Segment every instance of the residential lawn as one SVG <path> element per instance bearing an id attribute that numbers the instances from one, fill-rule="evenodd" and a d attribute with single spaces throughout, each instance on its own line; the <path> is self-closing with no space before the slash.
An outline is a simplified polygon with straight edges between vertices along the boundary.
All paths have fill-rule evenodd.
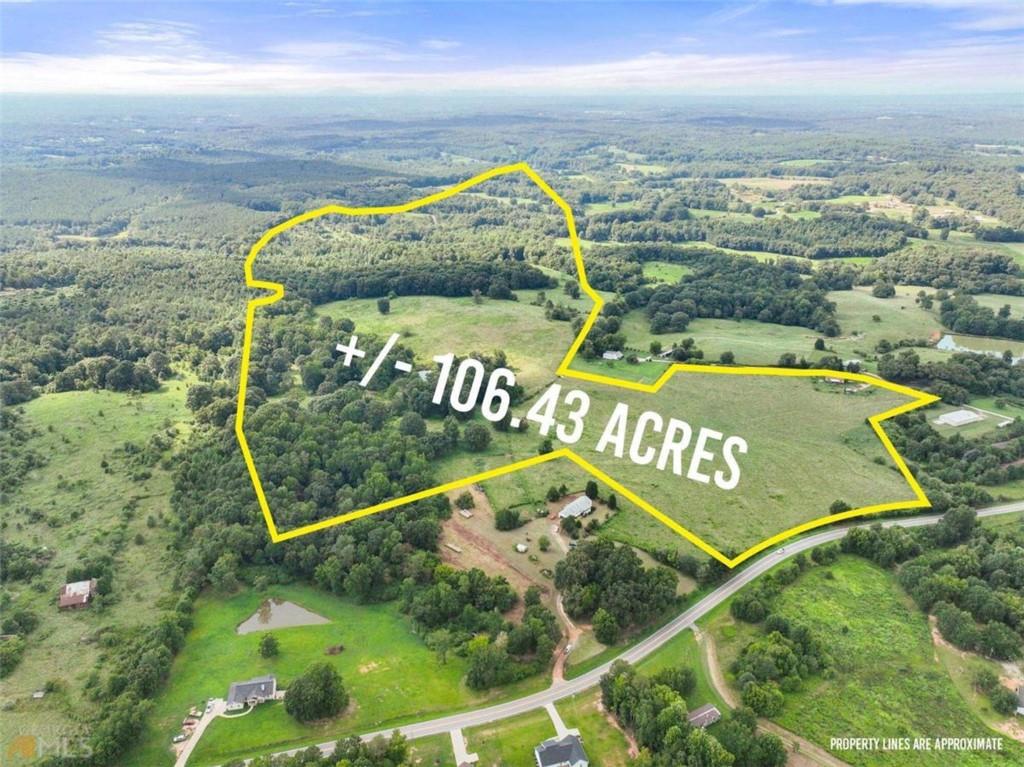
<path id="1" fill-rule="evenodd" d="M 590 691 L 558 701 L 556 708 L 567 728 L 579 730 L 583 745 L 592 767 L 625 767 L 629 762 L 628 743 L 622 732 L 611 725 L 599 706 L 601 698 L 600 692 Z"/>
<path id="2" fill-rule="evenodd" d="M 779 724 L 827 749 L 832 736 L 895 737 L 991 737 L 996 735 L 964 699 L 936 654 L 926 617 L 901 590 L 891 573 L 857 557 L 842 557 L 834 566 L 813 568 L 781 593 L 772 610 L 790 619 L 808 624 L 822 634 L 834 660 L 834 673 L 827 678 L 818 676 L 806 681 L 800 690 L 787 694 L 785 707 L 776 720 Z M 916 767 L 959 765 L 967 767 L 1019 764 L 1024 760 L 1024 747 L 1004 736 L 1002 752 L 837 751 L 835 755 L 855 766 L 912 765 Z M 731 682 L 730 664 L 750 639 L 760 634 L 760 628 L 736 622 L 729 614 L 727 602 L 705 621 L 714 636 L 721 664 Z"/>
<path id="3" fill-rule="evenodd" d="M 469 753 L 475 753 L 480 757 L 476 767 L 537 767 L 533 749 L 543 741 L 556 735 L 555 728 L 547 712 L 542 708 L 512 718 L 504 719 L 489 725 L 463 730 Z"/>
<path id="4" fill-rule="evenodd" d="M 5 707 L 0 749 L 16 734 L 48 732 L 71 737 L 91 711 L 84 692 L 86 678 L 105 654 L 98 637 L 108 631 L 148 624 L 159 615 L 165 599 L 172 597 L 169 576 L 173 566 L 168 554 L 171 478 L 160 462 L 151 467 L 136 466 L 122 449 L 128 442 L 141 448 L 157 433 L 167 434 L 173 450 L 187 434 L 184 379 L 166 381 L 160 391 L 137 395 L 98 390 L 46 394 L 23 405 L 25 427 L 36 432 L 27 445 L 49 460 L 3 499 L 4 539 L 52 548 L 55 556 L 31 585 L 19 581 L 5 584 L 15 604 L 27 607 L 39 617 L 39 626 L 30 636 L 20 665 L 0 683 L 0 695 Z M 93 554 L 111 551 L 115 554 L 113 591 L 85 610 L 58 611 L 55 603 L 67 569 Z M 33 701 L 30 694 L 52 680 L 64 683 L 65 690 Z"/>
<path id="5" fill-rule="evenodd" d="M 409 742 L 410 750 L 410 763 L 415 767 L 456 767 L 450 736 L 447 733 L 418 739 Z"/>
<path id="6" fill-rule="evenodd" d="M 284 712 L 282 704 L 264 704 L 251 713 L 235 719 L 219 719 L 208 727 L 189 764 L 210 765 L 254 754 L 320 742 L 476 706 L 504 695 L 515 696 L 544 687 L 548 679 L 539 676 L 497 693 L 479 694 L 464 686 L 465 660 L 454 656 L 441 666 L 394 604 L 360 605 L 305 585 L 273 585 L 263 592 L 248 589 L 225 599 L 206 594 L 197 601 L 194 624 L 183 649 L 174 662 L 168 684 L 156 700 L 156 706 L 137 749 L 130 753 L 125 764 L 151 767 L 174 762 L 167 747 L 189 707 L 208 698 L 226 696 L 230 683 L 269 673 L 277 676 L 280 689 L 314 662 L 329 661 L 340 673 L 354 701 L 348 712 L 334 720 L 310 725 L 299 724 Z M 256 611 L 263 599 L 273 597 L 290 600 L 332 621 L 327 624 L 273 630 L 282 647 L 278 658 L 262 659 L 256 649 L 263 632 L 237 635 L 236 626 Z M 338 655 L 326 655 L 326 649 L 339 644 L 345 647 Z"/>

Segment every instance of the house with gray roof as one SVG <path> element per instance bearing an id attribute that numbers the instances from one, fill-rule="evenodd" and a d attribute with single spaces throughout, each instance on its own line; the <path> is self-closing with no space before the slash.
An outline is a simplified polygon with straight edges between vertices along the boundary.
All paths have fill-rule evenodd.
<path id="1" fill-rule="evenodd" d="M 534 749 L 537 767 L 589 767 L 590 763 L 578 734 L 570 733 L 563 736 L 559 736 L 546 740 Z"/>
<path id="2" fill-rule="evenodd" d="M 559 517 L 563 519 L 568 518 L 579 518 L 590 514 L 593 510 L 593 502 L 588 496 L 584 494 L 567 503 L 559 512 Z"/>
<path id="3" fill-rule="evenodd" d="M 226 711 L 234 711 L 257 705 L 267 700 L 273 700 L 277 694 L 276 680 L 274 676 L 268 675 L 241 682 L 231 683 L 228 693 Z"/>
<path id="4" fill-rule="evenodd" d="M 692 726 L 702 728 L 708 727 L 721 719 L 721 713 L 714 704 L 705 704 L 688 713 L 687 720 Z"/>

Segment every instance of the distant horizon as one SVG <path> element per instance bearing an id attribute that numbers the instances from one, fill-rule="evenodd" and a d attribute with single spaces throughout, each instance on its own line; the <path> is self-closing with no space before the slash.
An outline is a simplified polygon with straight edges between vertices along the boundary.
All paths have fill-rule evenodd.
<path id="1" fill-rule="evenodd" d="M 305 0 L 248 4 L 219 2 L 89 3 L 0 2 L 0 93 L 68 95 L 408 95 L 478 94 L 487 89 L 508 94 L 578 96 L 592 93 L 753 97 L 760 94 L 834 96 L 947 95 L 1020 93 L 1024 74 L 1024 4 L 1012 0 L 787 0 L 743 3 L 700 1 L 661 3 L 339 3 Z"/>

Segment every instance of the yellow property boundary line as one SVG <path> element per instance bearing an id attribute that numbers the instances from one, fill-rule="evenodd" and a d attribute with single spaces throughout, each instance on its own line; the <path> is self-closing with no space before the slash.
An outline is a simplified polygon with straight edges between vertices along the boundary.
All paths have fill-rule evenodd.
<path id="1" fill-rule="evenodd" d="M 725 367 L 679 363 L 670 365 L 655 383 L 645 384 L 570 369 L 570 364 L 599 315 L 605 301 L 588 283 L 572 208 L 527 163 L 519 163 L 493 168 L 442 191 L 400 205 L 361 207 L 330 205 L 295 216 L 268 230 L 252 247 L 245 262 L 246 286 L 272 292 L 248 302 L 242 353 L 235 430 L 272 541 L 281 542 L 542 463 L 565 457 L 711 556 L 731 568 L 763 550 L 800 533 L 841 520 L 887 511 L 930 507 L 930 502 L 880 424 L 885 420 L 937 401 L 939 397 L 860 373 L 820 370 L 746 366 Z M 595 302 L 591 312 L 556 371 L 559 376 L 649 393 L 657 392 L 671 377 L 680 372 L 714 375 L 752 375 L 801 378 L 830 377 L 866 383 L 908 396 L 911 401 L 867 419 L 914 494 L 914 499 L 872 505 L 822 517 L 791 528 L 757 544 L 731 559 L 571 450 L 563 448 L 387 501 L 280 533 L 273 518 L 244 431 L 246 395 L 256 309 L 279 301 L 284 295 L 284 285 L 253 278 L 253 262 L 266 245 L 278 235 L 302 223 L 330 215 L 359 216 L 400 214 L 442 201 L 496 177 L 522 172 L 564 212 L 581 289 Z"/>

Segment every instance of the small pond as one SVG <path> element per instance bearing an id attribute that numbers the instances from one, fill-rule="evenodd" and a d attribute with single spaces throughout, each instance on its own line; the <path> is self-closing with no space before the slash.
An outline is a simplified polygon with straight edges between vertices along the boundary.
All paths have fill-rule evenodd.
<path id="1" fill-rule="evenodd" d="M 264 601 L 256 612 L 237 627 L 236 632 L 241 635 L 259 631 L 299 626 L 328 624 L 329 620 L 292 602 L 274 598 Z"/>

